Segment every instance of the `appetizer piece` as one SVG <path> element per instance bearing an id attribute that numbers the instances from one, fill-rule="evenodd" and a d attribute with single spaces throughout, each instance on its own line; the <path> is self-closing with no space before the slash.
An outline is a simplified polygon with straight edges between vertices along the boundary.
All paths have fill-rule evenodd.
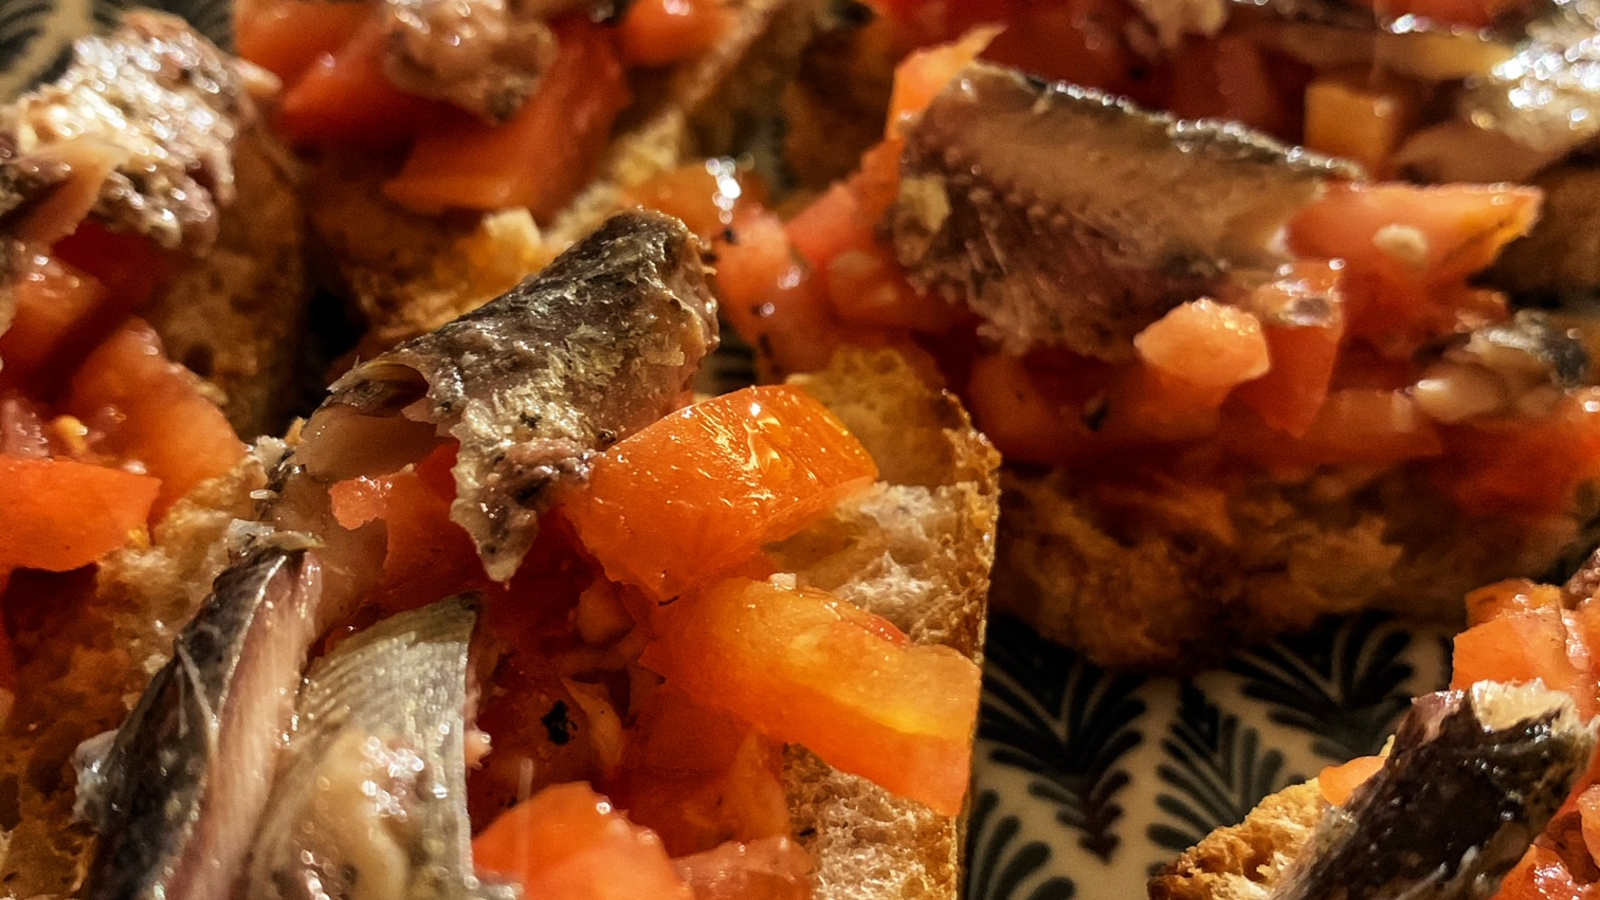
<path id="1" fill-rule="evenodd" d="M 151 323 L 172 357 L 218 388 L 231 423 L 248 436 L 281 427 L 290 409 L 308 292 L 304 277 L 301 207 L 294 194 L 294 166 L 263 126 L 258 108 L 273 93 L 272 79 L 254 67 L 230 58 L 175 17 L 143 11 L 131 13 L 113 34 L 79 39 L 64 74 L 0 109 L 0 234 L 10 249 L 0 310 L 0 358 L 5 366 L 0 386 L 46 396 L 132 313 Z"/>
<path id="2" fill-rule="evenodd" d="M 1375 607 L 1450 619 L 1466 590 L 1503 577 L 1540 574 L 1586 542 L 1582 532 L 1597 512 L 1586 489 L 1600 473 L 1585 341 L 1559 318 L 1510 310 L 1506 297 L 1473 281 L 1538 216 L 1539 192 L 1501 185 L 1428 188 L 1362 181 L 1352 168 L 1232 126 L 1183 122 L 1097 93 L 973 61 L 991 35 L 978 32 L 957 43 L 914 53 L 900 67 L 885 140 L 862 157 L 862 169 L 785 223 L 753 206 L 737 214 L 730 241 L 718 248 L 727 315 L 774 373 L 817 367 L 841 344 L 915 345 L 930 354 L 1010 462 L 995 598 L 1052 637 L 1107 665 L 1193 666 L 1239 642 L 1306 627 L 1320 615 Z"/>
<path id="3" fill-rule="evenodd" d="M 1329 884 L 1350 885 L 1358 874 L 1376 896 L 1412 890 L 1420 896 L 1496 896 L 1504 900 L 1580 898 L 1590 895 L 1597 863 L 1592 834 L 1600 789 L 1595 786 L 1594 713 L 1600 706 L 1600 670 L 1595 653 L 1600 568 L 1593 557 L 1564 587 L 1514 579 L 1477 590 L 1466 598 L 1472 626 L 1456 637 L 1452 690 L 1418 699 L 1383 756 L 1362 758 L 1325 769 L 1318 778 L 1268 797 L 1238 826 L 1214 831 L 1150 882 L 1151 897 L 1319 896 Z M 1350 853 L 1361 855 L 1362 865 L 1350 863 Z M 1474 716 L 1481 730 L 1464 727 Z"/>
<path id="4" fill-rule="evenodd" d="M 777 95 L 805 42 L 825 21 L 823 0 L 649 0 L 640 3 L 393 0 L 341 3 L 324 0 L 254 0 L 241 6 L 237 29 L 241 54 L 277 73 L 288 87 L 271 120 L 277 132 L 312 159 L 305 193 L 323 270 L 365 334 L 357 355 L 366 357 L 435 327 L 500 295 L 611 214 L 638 202 L 630 192 L 694 159 L 747 151 L 772 127 Z"/>
<path id="5" fill-rule="evenodd" d="M 293 395 L 305 302 L 299 205 L 290 189 L 292 168 L 261 127 L 256 106 L 273 88 L 254 67 L 232 60 L 171 16 L 136 11 L 107 35 L 83 38 L 62 61 L 61 75 L 0 109 L 0 396 L 0 598 L 10 639 L 1 657 L 0 776 L 11 812 L 0 819 L 7 849 L 0 870 L 6 892 L 29 896 L 63 891 L 62 864 L 77 857 L 88 830 L 68 826 L 72 747 L 122 720 L 181 623 L 191 616 L 226 556 L 216 545 L 229 521 L 254 507 L 250 492 L 265 486 L 264 458 L 250 455 L 236 432 L 281 427 Z"/>
<path id="6" fill-rule="evenodd" d="M 1490 897 L 1562 805 L 1590 766 L 1596 743 L 1595 724 L 1581 720 L 1568 696 L 1539 687 L 1480 682 L 1468 689 L 1420 696 L 1402 721 L 1382 765 L 1346 798 L 1334 803 L 1317 793 L 1316 783 L 1286 790 L 1265 802 L 1241 825 L 1213 833 L 1150 881 L 1150 897 L 1162 900 L 1238 897 L 1315 898 L 1343 892 L 1349 896 Z"/>
<path id="7" fill-rule="evenodd" d="M 691 405 L 687 390 L 697 364 L 716 344 L 715 308 L 691 233 L 670 217 L 640 211 L 616 216 L 524 285 L 456 322 L 360 365 L 335 386 L 280 464 L 239 555 L 117 736 L 85 745 L 79 796 L 98 833 L 83 897 L 363 896 L 377 884 L 387 896 L 727 896 L 956 896 L 959 827 L 977 712 L 979 643 L 994 521 L 997 459 L 952 398 L 929 389 L 898 356 L 855 354 L 801 384 L 754 388 Z"/>

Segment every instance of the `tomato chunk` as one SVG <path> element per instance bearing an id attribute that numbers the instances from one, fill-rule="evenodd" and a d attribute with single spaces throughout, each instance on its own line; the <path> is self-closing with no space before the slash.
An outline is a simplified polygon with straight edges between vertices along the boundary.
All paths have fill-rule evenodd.
<path id="1" fill-rule="evenodd" d="M 1468 629 L 1455 638 L 1453 689 L 1464 689 L 1479 681 L 1522 682 L 1542 680 L 1548 688 L 1569 693 L 1581 714 L 1587 718 L 1596 712 L 1596 685 L 1588 670 L 1588 652 L 1581 637 L 1568 629 L 1559 608 L 1547 606 L 1510 613 Z"/>
<path id="2" fill-rule="evenodd" d="M 613 580 L 635 585 L 659 603 L 730 570 L 755 555 L 763 544 L 790 536 L 845 497 L 876 479 L 877 468 L 864 448 L 823 405 L 796 386 L 752 387 L 692 406 L 666 417 L 613 447 L 596 462 L 586 489 L 572 493 L 564 509 L 581 539 Z"/>
<path id="3" fill-rule="evenodd" d="M 1385 761 L 1383 756 L 1367 756 L 1357 758 L 1340 765 L 1326 767 L 1318 774 L 1318 782 L 1324 796 L 1333 805 L 1343 805 L 1360 785 L 1381 770 Z"/>
<path id="4" fill-rule="evenodd" d="M 776 740 L 803 744 L 836 768 L 869 778 L 889 790 L 924 803 L 942 815 L 958 814 L 970 779 L 971 739 L 976 722 L 980 672 L 972 661 L 949 647 L 911 645 L 884 621 L 819 590 L 791 589 L 745 579 L 730 579 L 683 598 L 661 611 L 661 637 L 646 650 L 642 662 L 697 699 L 730 710 Z"/>
<path id="5" fill-rule="evenodd" d="M 510 121 L 500 126 L 473 122 L 424 134 L 414 146 L 400 175 L 385 185 L 384 192 L 391 199 L 417 212 L 436 213 L 452 207 L 487 211 L 525 206 L 541 224 L 557 213 L 582 188 L 608 141 L 613 123 L 632 100 L 611 32 L 582 20 L 567 20 L 554 24 L 558 42 L 557 56 L 540 80 L 537 90 Z"/>
<path id="6" fill-rule="evenodd" d="M 104 320 L 120 318 L 115 310 L 106 315 L 96 315 L 108 305 L 109 292 L 99 281 L 78 270 L 48 257 L 37 255 L 28 260 L 15 288 L 16 302 L 15 315 L 8 329 L 0 334 L 0 386 L 24 386 L 43 393 L 58 383 L 104 335 Z"/>
<path id="7" fill-rule="evenodd" d="M 481 871 L 520 880 L 524 896 L 555 900 L 635 900 L 640 897 L 667 900 L 692 900 L 693 895 L 678 875 L 654 832 L 635 826 L 585 783 L 553 785 L 501 816 L 473 841 L 474 861 Z"/>
<path id="8" fill-rule="evenodd" d="M 225 474 L 242 458 L 246 449 L 219 408 L 202 393 L 196 376 L 164 356 L 159 338 L 148 325 L 135 318 L 93 352 L 72 379 L 64 408 L 89 424 L 107 423 L 108 445 L 121 459 L 141 464 L 148 473 L 161 479 L 160 493 L 150 513 L 156 520 L 200 482 Z"/>
<path id="9" fill-rule="evenodd" d="M 66 571 L 90 564 L 127 543 L 131 536 L 143 530 L 161 486 L 157 478 L 81 462 L 58 459 L 22 459 L 0 455 L 0 573 L 21 567 Z"/>
<path id="10" fill-rule="evenodd" d="M 274 128 L 291 143 L 321 147 L 380 151 L 398 148 L 421 131 L 444 123 L 465 124 L 467 116 L 445 103 L 402 92 L 388 79 L 383 66 L 385 29 L 377 17 L 368 18 L 338 52 L 318 54 L 297 83 L 287 91 L 273 121 Z"/>
<path id="11" fill-rule="evenodd" d="M 1306 434 L 1328 394 L 1345 329 L 1342 296 L 1338 291 L 1338 270 L 1329 264 L 1300 262 L 1283 278 L 1255 290 L 1250 305 L 1262 324 L 1271 366 L 1263 376 L 1240 386 L 1232 395 L 1240 403 L 1255 410 L 1268 425 L 1296 437 Z"/>
<path id="12" fill-rule="evenodd" d="M 351 38 L 373 11 L 372 4 L 345 0 L 257 0 L 235 6 L 235 32 L 236 46 L 241 57 L 267 69 L 279 77 L 286 87 L 290 87 L 324 54 L 334 55 Z"/>
<path id="13" fill-rule="evenodd" d="M 1350 332 L 1393 356 L 1405 356 L 1430 339 L 1504 315 L 1476 291 L 1458 289 L 1468 276 L 1488 266 L 1507 243 L 1529 231 L 1538 214 L 1541 196 L 1536 189 L 1463 185 L 1420 187 L 1397 183 L 1377 184 L 1338 184 L 1296 216 L 1289 228 L 1290 247 L 1304 259 L 1344 259 L 1346 266 L 1341 282 L 1349 302 Z"/>
<path id="14" fill-rule="evenodd" d="M 720 0 L 637 0 L 629 8 L 619 27 L 621 56 L 630 66 L 666 66 L 697 55 L 713 46 L 732 21 Z"/>

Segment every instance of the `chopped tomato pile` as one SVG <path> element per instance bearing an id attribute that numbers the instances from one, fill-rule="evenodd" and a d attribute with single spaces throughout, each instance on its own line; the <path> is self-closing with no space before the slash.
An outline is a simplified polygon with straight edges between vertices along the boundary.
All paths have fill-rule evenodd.
<path id="1" fill-rule="evenodd" d="M 1537 218 L 1541 197 L 1533 188 L 1463 185 L 1421 187 L 1398 183 L 1336 183 L 1290 222 L 1286 242 L 1297 260 L 1243 296 L 1197 299 L 1174 308 L 1135 336 L 1131 361 L 1110 363 L 1049 347 L 1019 357 L 980 345 L 969 312 L 913 290 L 880 229 L 897 193 L 903 129 L 969 61 L 995 47 L 1006 33 L 978 29 L 956 42 L 913 52 L 899 64 L 884 140 L 862 156 L 860 169 L 785 222 L 756 201 L 739 205 L 717 250 L 726 316 L 780 373 L 824 367 L 840 343 L 915 345 L 933 356 L 1008 460 L 1094 470 L 1102 483 L 1137 485 L 1148 479 L 1152 461 L 1196 491 L 1216 491 L 1261 471 L 1294 475 L 1321 466 L 1402 467 L 1431 482 L 1466 515 L 1534 517 L 1565 513 L 1576 503 L 1579 486 L 1600 476 L 1600 395 L 1533 384 L 1489 365 L 1442 363 L 1433 349 L 1464 333 L 1512 321 L 1504 296 L 1469 281 Z"/>
<path id="2" fill-rule="evenodd" d="M 539 74 L 535 89 L 504 121 L 487 122 L 445 101 L 406 92 L 385 71 L 385 56 L 390 43 L 380 3 L 343 0 L 269 0 L 242 10 L 236 26 L 239 55 L 277 74 L 286 88 L 273 120 L 274 129 L 296 146 L 404 157 L 399 169 L 383 188 L 389 198 L 413 211 L 431 214 L 454 208 L 484 211 L 524 207 L 543 223 L 565 206 L 587 182 L 610 139 L 613 126 L 634 98 L 629 73 L 669 66 L 704 53 L 728 27 L 731 13 L 717 0 L 640 0 L 614 25 L 598 24 L 579 14 L 552 21 L 556 47 L 554 58 Z"/>
<path id="3" fill-rule="evenodd" d="M 499 659 L 475 720 L 493 748 L 468 778 L 476 860 L 484 874 L 518 880 L 528 895 L 554 898 L 662 897 L 799 899 L 809 896 L 810 857 L 796 842 L 782 778 L 784 745 L 800 744 L 830 764 L 949 816 L 959 813 L 966 794 L 981 672 L 969 658 L 947 647 L 917 645 L 889 621 L 775 570 L 763 547 L 794 535 L 876 480 L 878 468 L 857 439 L 816 398 L 794 386 L 754 387 L 683 408 L 613 446 L 596 460 L 590 478 L 540 519 L 540 534 L 517 573 L 504 586 L 488 580 L 467 533 L 449 520 L 456 446 L 449 442 L 395 473 L 342 480 L 330 489 L 330 512 L 340 528 L 381 533 L 386 552 L 379 584 L 348 628 L 470 588 L 484 596 L 485 639 Z"/>
<path id="4" fill-rule="evenodd" d="M 1095 88 L 1189 119 L 1217 118 L 1240 122 L 1295 144 L 1358 161 L 1376 175 L 1392 175 L 1394 151 L 1423 123 L 1429 84 L 1331 55 L 1295 53 L 1293 47 L 1309 38 L 1268 10 L 1233 6 L 1218 30 L 1191 21 L 1185 32 L 1168 34 L 1140 13 L 1149 6 L 1125 0 L 871 0 L 901 51 L 953 40 L 975 28 L 997 25 L 1005 27 L 983 54 L 984 58 L 1048 78 Z M 1511 18 L 1529 6 L 1525 0 L 1359 0 L 1385 21 L 1420 18 L 1412 27 L 1431 25 L 1470 40 L 1472 32 Z"/>
<path id="5" fill-rule="evenodd" d="M 17 308 L 9 328 L 0 334 L 0 611 L 12 573 L 24 569 L 61 573 L 90 566 L 118 548 L 148 540 L 149 530 L 188 492 L 203 481 L 227 473 L 242 456 L 245 447 L 195 375 L 166 358 L 156 332 L 133 315 L 149 299 L 168 269 L 167 256 L 143 237 L 110 232 L 87 223 L 52 247 L 30 247 L 16 289 Z M 0 651 L 0 693 L 8 693 L 13 679 L 10 651 Z"/>

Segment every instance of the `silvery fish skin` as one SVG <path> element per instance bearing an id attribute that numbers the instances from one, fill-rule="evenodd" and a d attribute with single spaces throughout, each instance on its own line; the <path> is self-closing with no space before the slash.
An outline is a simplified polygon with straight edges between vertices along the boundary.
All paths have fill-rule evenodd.
<path id="1" fill-rule="evenodd" d="M 308 649 L 321 630 L 315 617 L 321 589 L 321 570 L 313 552 L 266 547 L 223 573 L 197 616 L 177 638 L 173 659 L 160 671 L 116 737 L 105 759 L 90 768 L 88 780 L 80 786 L 80 804 L 100 836 L 83 894 L 85 900 L 210 900 L 228 896 L 247 854 L 254 822 L 267 801 L 278 745 L 289 723 Z"/>
<path id="2" fill-rule="evenodd" d="M 1217 293 L 1243 272 L 1268 273 L 1286 260 L 1278 239 L 1289 218 L 1314 199 L 1328 180 L 1360 175 L 1353 166 L 1282 145 L 1237 125 L 1176 120 L 1091 90 L 1033 80 L 1014 70 L 979 63 L 968 67 L 935 99 L 907 136 L 900 195 L 889 220 L 898 256 L 918 288 L 935 290 L 953 302 L 964 301 L 985 320 L 983 332 L 1016 353 L 1038 345 L 1058 345 L 1107 360 L 1127 358 L 1132 336 L 1178 303 Z"/>
<path id="3" fill-rule="evenodd" d="M 1416 900 L 1481 900 L 1494 894 L 1503 876 L 1518 862 L 1566 799 L 1595 752 L 1595 724 L 1580 721 L 1569 696 L 1537 686 L 1481 682 L 1468 691 L 1447 691 L 1419 697 L 1400 725 L 1384 768 L 1361 786 L 1344 806 L 1331 808 L 1271 896 L 1272 900 L 1323 900 L 1405 898 Z"/>
<path id="4" fill-rule="evenodd" d="M 639 210 L 617 215 L 535 277 L 473 313 L 362 364 L 334 384 L 329 398 L 307 423 L 297 461 L 312 478 L 324 483 L 387 469 L 400 461 L 420 459 L 428 443 L 446 434 L 460 441 L 452 518 L 473 536 L 488 575 L 502 582 L 511 577 L 537 533 L 537 516 L 552 503 L 556 487 L 586 478 L 593 456 L 678 407 L 702 361 L 718 344 L 716 309 L 695 238 L 678 220 L 661 214 Z"/>
<path id="5" fill-rule="evenodd" d="M 512 892 L 480 884 L 473 871 L 465 782 L 469 647 L 478 615 L 472 597 L 458 597 L 386 619 L 341 643 L 308 672 L 296 706 L 297 727 L 260 828 L 243 888 L 247 900 L 406 900 L 510 897 Z"/>

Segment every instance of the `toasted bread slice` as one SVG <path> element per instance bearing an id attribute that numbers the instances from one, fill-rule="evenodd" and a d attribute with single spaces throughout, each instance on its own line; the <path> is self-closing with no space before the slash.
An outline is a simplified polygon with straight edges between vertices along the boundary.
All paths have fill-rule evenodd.
<path id="1" fill-rule="evenodd" d="M 328 159 L 313 172 L 307 188 L 313 233 L 322 274 L 347 301 L 365 333 L 356 355 L 365 358 L 402 340 L 428 331 L 499 296 L 628 203 L 625 191 L 692 159 L 741 152 L 772 128 L 782 94 L 805 46 L 822 23 L 826 0 L 733 0 L 734 23 L 712 50 L 670 71 L 662 82 L 639 88 L 650 98 L 629 110 L 588 187 L 542 230 L 522 208 L 484 215 L 420 216 L 384 199 L 379 188 L 387 175 L 358 160 Z"/>
<path id="2" fill-rule="evenodd" d="M 998 456 L 952 394 L 928 387 L 904 359 L 892 351 L 845 350 L 823 372 L 794 379 L 833 409 L 880 464 L 880 484 L 841 505 L 834 515 L 771 550 L 776 563 L 795 571 L 801 584 L 827 589 L 894 623 L 918 643 L 941 643 L 981 661 L 993 529 L 998 511 Z M 836 771 L 804 748 L 790 746 L 786 755 L 784 777 L 796 831 L 816 862 L 817 900 L 882 900 L 890 897 L 953 900 L 960 895 L 962 823 L 892 794 L 866 779 Z"/>
<path id="3" fill-rule="evenodd" d="M 275 442 L 268 442 L 231 476 L 210 484 L 182 503 L 155 533 L 151 546 L 120 551 L 104 562 L 83 603 L 21 641 L 20 702 L 0 738 L 0 786 L 15 814 L 3 823 L 10 843 L 0 858 L 0 883 L 9 894 L 72 896 L 81 886 L 89 830 L 73 819 L 75 749 L 80 742 L 117 725 L 170 652 L 170 638 L 203 600 L 207 584 L 226 565 L 225 538 L 236 520 L 255 516 L 253 494 L 264 486 Z M 943 643 L 979 661 L 998 497 L 997 455 L 952 395 L 927 386 L 909 363 L 891 351 L 847 351 L 828 370 L 797 380 L 838 414 L 880 464 L 882 483 L 842 504 L 833 515 L 769 550 L 779 564 L 794 570 L 800 583 L 825 588 L 891 621 L 919 643 Z M 958 897 L 962 824 L 856 776 L 837 772 L 800 746 L 786 753 L 784 780 L 796 831 L 816 862 L 817 898 Z"/>

